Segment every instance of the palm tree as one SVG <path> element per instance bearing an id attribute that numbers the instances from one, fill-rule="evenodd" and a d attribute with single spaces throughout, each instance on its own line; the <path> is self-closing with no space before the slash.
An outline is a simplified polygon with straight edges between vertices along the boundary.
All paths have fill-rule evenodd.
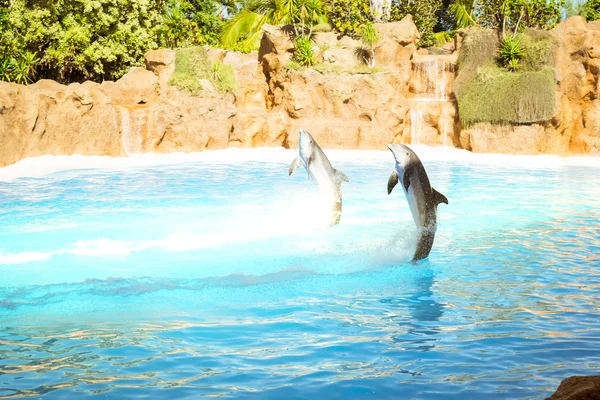
<path id="1" fill-rule="evenodd" d="M 262 25 L 266 23 L 274 25 L 293 25 L 296 35 L 299 35 L 298 26 L 304 34 L 305 27 L 309 27 L 311 34 L 313 25 L 326 22 L 321 0 L 251 0 L 243 10 L 224 25 L 220 39 L 222 45 L 229 48 L 241 44 L 246 47 L 257 48 L 259 43 Z"/>
<path id="2" fill-rule="evenodd" d="M 455 0 L 450 9 L 454 16 L 456 29 L 464 28 L 470 26 L 477 24 L 476 18 L 474 14 L 477 4 L 477 0 Z"/>

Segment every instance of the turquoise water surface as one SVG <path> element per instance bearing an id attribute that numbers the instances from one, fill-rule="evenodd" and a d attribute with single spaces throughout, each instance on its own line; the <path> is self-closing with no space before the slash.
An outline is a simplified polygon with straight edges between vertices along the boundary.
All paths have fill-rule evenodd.
<path id="1" fill-rule="evenodd" d="M 343 213 L 340 225 L 327 228 L 327 212 L 303 169 L 289 177 L 286 169 L 297 153 L 280 149 L 230 150 L 191 155 L 137 156 L 127 159 L 64 157 L 32 159 L 0 171 L 0 397 L 87 398 L 196 398 L 200 397 L 314 399 L 338 398 L 499 399 L 544 399 L 568 376 L 599 374 L 600 364 L 600 159 L 562 159 L 557 157 L 477 156 L 466 152 L 417 148 L 434 187 L 450 199 L 438 207 L 438 233 L 430 258 L 415 265 L 409 262 L 417 239 L 414 224 L 402 190 L 387 196 L 386 185 L 394 164 L 390 152 L 330 151 L 331 162 L 350 177 L 343 187 Z"/>

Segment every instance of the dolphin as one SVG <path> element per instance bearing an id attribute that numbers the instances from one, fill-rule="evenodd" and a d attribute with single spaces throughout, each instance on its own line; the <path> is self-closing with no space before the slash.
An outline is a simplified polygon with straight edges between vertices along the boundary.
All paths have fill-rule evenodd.
<path id="1" fill-rule="evenodd" d="M 335 225 L 339 223 L 341 216 L 342 203 L 341 186 L 342 181 L 349 182 L 348 177 L 340 171 L 333 168 L 327 157 L 308 131 L 299 128 L 299 156 L 289 165 L 289 176 L 297 167 L 304 166 L 310 179 L 314 182 L 321 193 L 329 197 L 332 201 L 332 220 L 331 225 Z"/>
<path id="2" fill-rule="evenodd" d="M 436 216 L 438 204 L 443 203 L 448 204 L 448 199 L 442 194 L 432 188 L 423 164 L 415 153 L 407 146 L 400 144 L 391 144 L 387 146 L 395 157 L 395 168 L 388 181 L 388 195 L 396 185 L 401 182 L 414 220 L 419 232 L 419 236 L 413 262 L 427 258 L 432 248 L 437 227 Z"/>

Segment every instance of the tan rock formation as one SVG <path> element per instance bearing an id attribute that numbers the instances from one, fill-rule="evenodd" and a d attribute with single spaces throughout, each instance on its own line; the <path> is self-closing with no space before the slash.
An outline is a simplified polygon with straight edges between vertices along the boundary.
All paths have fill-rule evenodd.
<path id="1" fill-rule="evenodd" d="M 600 25 L 596 23 L 587 23 L 583 17 L 572 17 L 560 23 L 553 31 L 558 43 L 555 55 L 558 85 L 558 90 L 561 96 L 559 111 L 555 121 L 562 131 L 562 135 L 570 138 L 568 150 L 573 153 L 600 154 L 600 131 L 597 118 L 599 91 L 598 84 L 600 68 Z"/>
<path id="2" fill-rule="evenodd" d="M 552 121 L 542 124 L 507 126 L 477 124 L 461 131 L 455 103 L 450 89 L 456 63 L 456 54 L 434 55 L 423 49 L 417 52 L 418 32 L 410 16 L 396 23 L 375 25 L 382 37 L 376 51 L 376 62 L 383 72 L 369 73 L 352 73 L 360 63 L 354 53 L 360 43 L 350 38 L 338 38 L 335 33 L 317 33 L 315 47 L 326 66 L 319 69 L 294 70 L 286 67 L 294 51 L 288 29 L 265 25 L 260 51 L 248 54 L 208 48 L 209 59 L 233 65 L 238 87 L 233 94 L 218 93 L 207 81 L 202 96 L 193 97 L 168 85 L 174 69 L 175 53 L 171 50 L 154 50 L 146 53 L 146 68 L 133 68 L 117 82 L 73 84 L 66 86 L 44 79 L 28 87 L 0 82 L 0 167 L 27 157 L 49 154 L 123 155 L 140 152 L 196 151 L 226 147 L 297 146 L 298 128 L 308 129 L 324 148 L 384 149 L 388 142 L 460 146 L 476 152 L 541 153 L 570 154 L 575 153 L 600 154 L 600 24 L 574 17 L 559 24 L 553 32 L 559 43 L 555 54 L 557 74 L 557 111 Z M 461 31 L 448 51 L 458 48 L 468 31 Z"/>
<path id="3" fill-rule="evenodd" d="M 175 51 L 168 49 L 160 49 L 156 50 L 150 50 L 145 55 L 145 63 L 146 69 L 154 73 L 158 78 L 159 85 L 163 88 L 167 87 L 174 71 L 175 63 Z"/>

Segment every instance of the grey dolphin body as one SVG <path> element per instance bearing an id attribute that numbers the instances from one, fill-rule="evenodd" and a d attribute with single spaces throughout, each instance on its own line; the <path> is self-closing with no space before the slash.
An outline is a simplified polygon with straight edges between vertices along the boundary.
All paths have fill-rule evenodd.
<path id="1" fill-rule="evenodd" d="M 443 203 L 448 204 L 448 199 L 442 194 L 432 188 L 424 167 L 417 155 L 408 147 L 400 144 L 399 144 L 393 144 L 388 146 L 395 158 L 395 169 L 392 173 L 388 181 L 388 194 L 390 194 L 395 186 L 400 182 L 403 188 L 416 225 L 420 231 L 416 250 L 412 261 L 417 261 L 426 258 L 429 254 L 432 248 L 437 227 L 436 216 L 438 204 Z"/>
<path id="2" fill-rule="evenodd" d="M 289 171 L 289 176 L 297 167 L 304 166 L 310 178 L 316 185 L 322 194 L 327 195 L 332 201 L 332 219 L 331 226 L 339 223 L 341 216 L 342 203 L 341 186 L 342 181 L 348 182 L 347 176 L 343 173 L 333 168 L 329 160 L 320 147 L 307 130 L 299 129 L 299 156 L 290 164 Z"/>

